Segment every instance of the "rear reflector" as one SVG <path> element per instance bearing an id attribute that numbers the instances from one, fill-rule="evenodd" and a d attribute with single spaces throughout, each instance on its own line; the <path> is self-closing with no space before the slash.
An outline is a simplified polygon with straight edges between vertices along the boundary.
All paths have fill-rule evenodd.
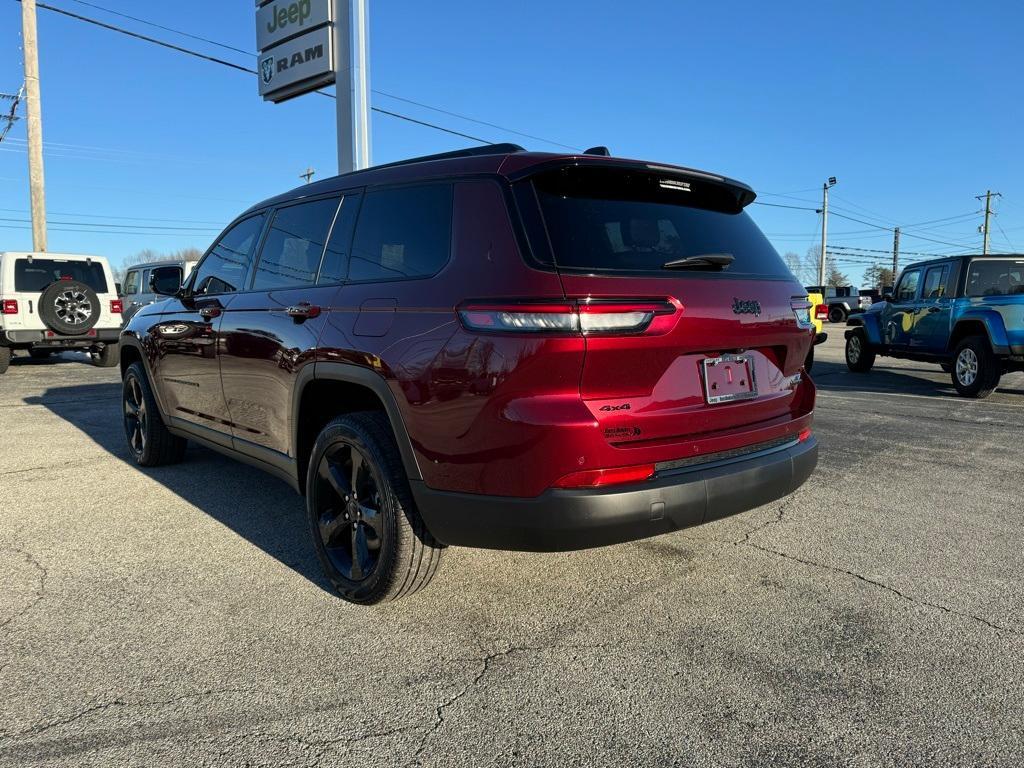
<path id="1" fill-rule="evenodd" d="M 811 428 L 804 428 L 798 435 L 798 441 L 803 442 L 807 440 L 811 437 L 812 433 Z"/>
<path id="2" fill-rule="evenodd" d="M 654 475 L 656 467 L 652 464 L 605 469 L 586 470 L 566 475 L 553 485 L 557 488 L 593 488 L 644 481 Z"/>
<path id="3" fill-rule="evenodd" d="M 2 314 L 8 315 L 18 314 L 18 304 L 17 300 L 9 299 L 4 299 L 2 302 Z"/>
<path id="4" fill-rule="evenodd" d="M 111 313 L 116 314 L 121 314 L 123 311 L 123 303 L 121 299 L 115 299 L 110 301 L 110 309 Z"/>
<path id="5" fill-rule="evenodd" d="M 514 333 L 524 332 L 533 333 L 633 334 L 646 331 L 656 316 L 675 314 L 676 306 L 669 301 L 601 300 L 586 300 L 553 303 L 537 302 L 515 302 L 495 304 L 469 303 L 458 308 L 459 317 L 467 330 Z"/>

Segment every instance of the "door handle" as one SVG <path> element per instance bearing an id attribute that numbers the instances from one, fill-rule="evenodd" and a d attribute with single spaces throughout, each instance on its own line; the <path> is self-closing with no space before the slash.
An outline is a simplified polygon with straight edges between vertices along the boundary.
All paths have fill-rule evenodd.
<path id="1" fill-rule="evenodd" d="M 322 312 L 319 306 L 311 304 L 307 302 L 300 302 L 299 304 L 287 307 L 286 313 L 298 322 L 304 320 L 317 317 Z"/>

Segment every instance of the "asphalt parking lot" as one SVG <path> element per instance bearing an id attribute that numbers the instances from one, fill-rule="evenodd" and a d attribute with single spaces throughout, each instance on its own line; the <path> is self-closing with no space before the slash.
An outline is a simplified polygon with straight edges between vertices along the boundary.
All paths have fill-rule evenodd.
<path id="1" fill-rule="evenodd" d="M 881 359 L 872 374 L 850 375 L 842 363 L 841 329 L 831 328 L 833 338 L 818 351 L 820 465 L 809 483 L 787 500 L 693 530 L 637 543 L 569 554 L 524 554 L 451 549 L 434 584 L 412 599 L 376 609 L 357 608 L 331 597 L 308 542 L 301 499 L 276 479 L 196 447 L 181 466 L 142 471 L 129 463 L 121 434 L 118 374 L 70 353 L 55 361 L 16 360 L 0 384 L 0 766 L 618 765 L 1020 765 L 1024 749 L 1024 506 L 1020 442 L 1024 432 L 1024 373 L 1004 377 L 1001 390 L 983 402 L 960 399 L 937 367 Z"/>

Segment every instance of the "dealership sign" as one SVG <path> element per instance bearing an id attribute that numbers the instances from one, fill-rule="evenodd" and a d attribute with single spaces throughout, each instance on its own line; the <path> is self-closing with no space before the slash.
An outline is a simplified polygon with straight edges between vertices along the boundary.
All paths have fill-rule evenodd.
<path id="1" fill-rule="evenodd" d="M 258 66 L 259 93 L 265 100 L 280 102 L 333 83 L 335 78 L 333 29 L 331 9 L 332 0 L 265 0 L 258 4 L 256 13 L 257 45 L 259 52 Z"/>

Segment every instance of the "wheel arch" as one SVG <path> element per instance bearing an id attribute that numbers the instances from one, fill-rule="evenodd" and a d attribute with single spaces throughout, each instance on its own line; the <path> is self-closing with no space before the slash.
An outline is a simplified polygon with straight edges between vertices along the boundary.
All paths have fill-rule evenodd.
<path id="1" fill-rule="evenodd" d="M 988 341 L 993 352 L 998 355 L 1008 355 L 1010 351 L 1008 338 L 1002 316 L 998 313 L 988 310 L 969 311 L 958 318 L 950 335 L 946 351 L 953 352 L 959 343 L 969 336 L 978 335 L 984 336 Z"/>
<path id="2" fill-rule="evenodd" d="M 422 478 L 409 435 L 396 399 L 384 378 L 375 372 L 357 365 L 332 362 L 318 362 L 301 370 L 293 394 L 291 428 L 299 492 L 305 494 L 305 481 L 310 453 L 317 436 L 325 424 L 337 416 L 358 411 L 377 411 L 383 413 L 389 421 L 407 477 L 411 480 L 421 480 Z"/>

